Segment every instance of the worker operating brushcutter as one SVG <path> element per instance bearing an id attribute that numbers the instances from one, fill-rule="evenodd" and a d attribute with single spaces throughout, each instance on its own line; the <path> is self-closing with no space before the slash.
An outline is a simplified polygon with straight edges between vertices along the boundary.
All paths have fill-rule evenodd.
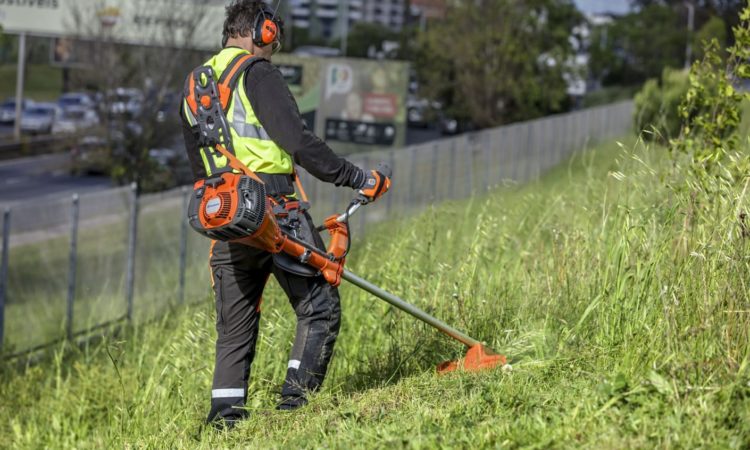
<path id="1" fill-rule="evenodd" d="M 181 111 L 186 148 L 196 182 L 216 185 L 224 182 L 220 175 L 243 165 L 256 174 L 265 186 L 266 194 L 273 199 L 273 211 L 281 228 L 301 241 L 322 250 L 324 245 L 307 211 L 309 205 L 298 197 L 295 187 L 294 163 L 322 181 L 357 189 L 366 201 L 373 201 L 385 193 L 390 183 L 389 178 L 378 170 L 363 171 L 337 155 L 305 126 L 293 97 L 279 71 L 271 62 L 272 55 L 280 49 L 283 32 L 283 21 L 259 0 L 235 0 L 227 7 L 222 36 L 223 49 L 187 77 Z M 307 403 L 306 395 L 317 390 L 323 382 L 338 334 L 340 322 L 340 302 L 337 288 L 327 282 L 320 273 L 283 252 L 273 253 L 239 243 L 216 239 L 211 246 L 210 263 L 216 306 L 216 355 L 209 422 L 230 426 L 247 416 L 245 406 L 249 374 L 254 357 L 261 312 L 261 297 L 268 278 L 272 273 L 287 295 L 297 317 L 296 334 L 278 409 L 290 411 Z M 213 108 L 211 96 L 198 94 L 201 86 L 211 86 L 216 82 L 215 96 L 221 103 L 221 118 L 229 128 L 227 147 L 220 152 L 206 142 L 206 136 L 216 130 L 214 118 L 204 113 Z M 205 212 L 211 212 L 212 204 L 207 204 Z M 218 202 L 214 213 L 221 212 Z M 230 164 L 235 157 L 238 163 Z"/>

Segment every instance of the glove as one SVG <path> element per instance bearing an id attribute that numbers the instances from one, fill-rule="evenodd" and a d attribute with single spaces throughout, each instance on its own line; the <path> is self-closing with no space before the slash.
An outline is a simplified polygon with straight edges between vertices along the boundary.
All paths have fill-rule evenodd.
<path id="1" fill-rule="evenodd" d="M 391 183 L 390 177 L 391 173 L 390 169 L 386 166 L 379 165 L 377 170 L 372 170 L 365 174 L 365 179 L 359 190 L 359 193 L 364 203 L 369 203 L 378 199 L 389 190 Z"/>

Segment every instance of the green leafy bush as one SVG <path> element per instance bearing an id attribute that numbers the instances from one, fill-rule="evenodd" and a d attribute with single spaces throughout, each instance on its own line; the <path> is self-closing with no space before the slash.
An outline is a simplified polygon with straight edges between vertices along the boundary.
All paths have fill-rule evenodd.
<path id="1" fill-rule="evenodd" d="M 645 139 L 666 142 L 679 135 L 681 127 L 681 120 L 679 114 L 679 107 L 689 88 L 688 74 L 684 71 L 667 68 L 663 71 L 661 79 L 651 79 L 646 82 L 641 91 L 635 96 L 635 116 L 634 121 L 636 129 Z"/>

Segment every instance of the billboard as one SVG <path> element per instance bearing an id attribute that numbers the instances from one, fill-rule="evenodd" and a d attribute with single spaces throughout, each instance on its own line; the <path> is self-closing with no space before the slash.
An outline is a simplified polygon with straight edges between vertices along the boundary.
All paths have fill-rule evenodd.
<path id="1" fill-rule="evenodd" d="M 140 45 L 156 45 L 170 47 L 185 47 L 199 49 L 214 49 L 220 46 L 220 35 L 224 12 L 224 1 L 176 0 L 0 0 L 0 25 L 5 33 L 27 33 L 45 36 L 70 37 L 86 39 L 104 39 Z"/>
<path id="2" fill-rule="evenodd" d="M 399 147 L 405 145 L 406 121 L 406 107 L 405 103 L 408 84 L 408 64 L 404 62 L 363 60 L 355 59 L 326 59 L 322 69 L 323 81 L 321 89 L 321 101 L 316 124 L 316 133 L 323 138 L 337 150 L 348 153 L 364 149 L 372 150 L 378 147 Z"/>
<path id="3" fill-rule="evenodd" d="M 398 147 L 405 145 L 406 119 L 406 108 L 405 103 L 408 84 L 408 63 L 402 62 L 338 58 L 334 59 L 306 57 L 284 54 L 273 56 L 273 61 L 287 81 L 308 127 L 327 142 L 335 151 L 342 153 L 353 153 L 361 151 L 370 151 L 385 147 Z"/>

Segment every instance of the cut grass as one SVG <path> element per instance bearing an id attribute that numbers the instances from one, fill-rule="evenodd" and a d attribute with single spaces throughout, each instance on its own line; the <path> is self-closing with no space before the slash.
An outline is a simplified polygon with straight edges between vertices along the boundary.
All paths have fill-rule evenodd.
<path id="1" fill-rule="evenodd" d="M 437 376 L 434 364 L 460 355 L 464 350 L 435 331 L 350 286 L 342 286 L 344 322 L 325 387 L 305 409 L 290 414 L 271 410 L 286 370 L 286 354 L 293 338 L 295 318 L 276 284 L 267 291 L 256 360 L 252 370 L 248 403 L 252 418 L 228 434 L 201 427 L 210 392 L 214 330 L 212 301 L 206 296 L 199 306 L 175 311 L 164 318 L 79 349 L 61 343 L 51 361 L 25 368 L 5 367 L 0 388 L 0 433 L 9 447 L 142 448 L 496 448 L 500 447 L 549 448 L 747 448 L 750 444 L 750 313 L 746 284 L 748 277 L 748 245 L 735 218 L 749 207 L 745 191 L 725 192 L 715 200 L 713 214 L 686 222 L 687 206 L 663 181 L 676 179 L 662 149 L 647 149 L 628 141 L 622 148 L 613 144 L 578 156 L 536 183 L 434 208 L 411 219 L 383 225 L 355 247 L 350 269 L 488 343 L 511 357 L 512 370 Z"/>

